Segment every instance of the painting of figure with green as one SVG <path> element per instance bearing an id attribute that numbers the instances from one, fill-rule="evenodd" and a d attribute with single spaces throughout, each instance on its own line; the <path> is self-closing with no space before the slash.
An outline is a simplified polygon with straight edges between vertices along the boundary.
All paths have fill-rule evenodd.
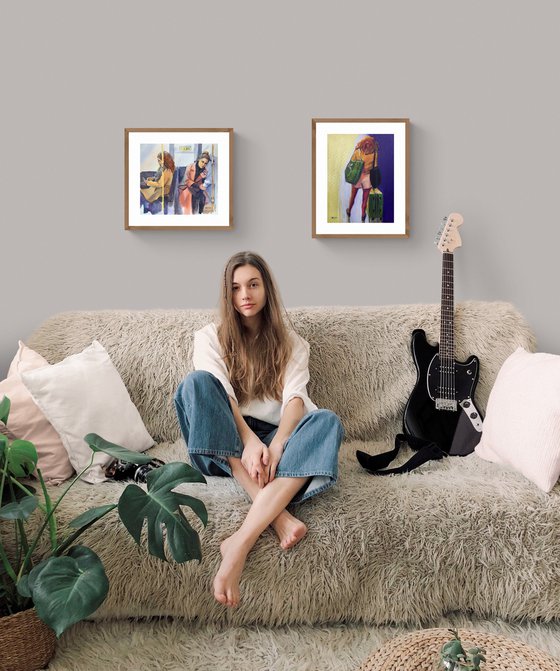
<path id="1" fill-rule="evenodd" d="M 336 134 L 330 133 L 327 137 L 327 212 L 328 222 L 334 223 L 355 222 L 394 222 L 394 134 Z"/>

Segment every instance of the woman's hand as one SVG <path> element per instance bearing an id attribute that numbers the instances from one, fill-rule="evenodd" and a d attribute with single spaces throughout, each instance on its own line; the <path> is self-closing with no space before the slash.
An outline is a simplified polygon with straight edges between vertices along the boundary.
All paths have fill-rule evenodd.
<path id="1" fill-rule="evenodd" d="M 267 470 L 263 464 L 263 458 L 264 452 L 269 448 L 254 434 L 244 446 L 241 461 L 243 466 L 252 479 L 262 488 L 267 484 L 268 478 L 266 472 Z"/>
<path id="2" fill-rule="evenodd" d="M 283 454 L 284 446 L 281 441 L 274 438 L 268 448 L 265 446 L 262 459 L 265 475 L 267 482 L 271 482 L 275 477 L 278 464 Z"/>

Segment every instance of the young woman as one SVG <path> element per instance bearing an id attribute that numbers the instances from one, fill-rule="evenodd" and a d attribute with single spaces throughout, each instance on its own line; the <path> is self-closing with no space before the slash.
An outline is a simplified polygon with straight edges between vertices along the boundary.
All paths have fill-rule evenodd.
<path id="1" fill-rule="evenodd" d="M 168 197 L 175 169 L 175 164 L 173 158 L 170 153 L 165 151 L 157 154 L 158 170 L 154 176 L 145 180 L 140 189 L 141 195 L 149 204 L 162 199 L 162 195 Z"/>
<path id="2" fill-rule="evenodd" d="M 205 181 L 208 175 L 208 169 L 207 167 L 211 160 L 210 155 L 206 150 L 199 155 L 197 160 L 186 168 L 184 182 L 179 187 L 180 192 L 179 201 L 183 210 L 183 214 L 203 214 L 208 197 Z"/>
<path id="3" fill-rule="evenodd" d="M 195 333 L 193 362 L 195 370 L 181 383 L 175 396 L 176 410 L 192 464 L 206 475 L 233 476 L 248 494 L 253 502 L 241 527 L 221 544 L 222 561 L 214 582 L 214 597 L 226 606 L 237 606 L 239 602 L 239 582 L 247 556 L 262 532 L 271 524 L 279 538 L 281 547 L 287 551 L 306 535 L 307 527 L 284 508 L 291 502 L 301 502 L 333 485 L 337 479 L 338 453 L 343 434 L 342 426 L 337 416 L 329 410 L 319 410 L 307 396 L 309 345 L 287 325 L 278 292 L 266 262 L 255 253 L 243 252 L 233 256 L 227 263 L 222 284 L 220 325 L 210 324 Z"/>
<path id="4" fill-rule="evenodd" d="M 374 137 L 368 135 L 357 143 L 351 158 L 352 161 L 363 160 L 364 164 L 361 174 L 357 183 L 351 186 L 350 200 L 346 212 L 349 222 L 351 217 L 351 213 L 356 197 L 358 190 L 362 188 L 361 221 L 365 222 L 369 194 L 371 189 L 376 187 L 371 182 L 371 173 L 374 168 L 377 168 L 378 158 L 378 144 Z"/>

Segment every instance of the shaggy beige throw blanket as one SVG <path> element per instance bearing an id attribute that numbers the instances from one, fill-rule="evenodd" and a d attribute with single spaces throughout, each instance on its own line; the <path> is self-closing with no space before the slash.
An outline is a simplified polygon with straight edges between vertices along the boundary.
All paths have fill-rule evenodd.
<path id="1" fill-rule="evenodd" d="M 354 456 L 356 448 L 374 450 L 374 444 L 358 442 L 345 443 L 341 453 L 339 482 L 331 490 L 291 510 L 309 526 L 308 536 L 292 550 L 284 552 L 271 529 L 264 533 L 249 556 L 241 583 L 241 605 L 235 610 L 223 608 L 212 596 L 211 584 L 219 565 L 219 542 L 239 528 L 249 507 L 249 499 L 233 479 L 210 477 L 207 483 L 181 487 L 207 504 L 210 522 L 205 530 L 199 524 L 203 555 L 201 563 L 163 563 L 136 546 L 114 513 L 88 531 L 83 540 L 100 554 L 112 582 L 109 596 L 94 617 L 121 617 L 151 615 L 177 615 L 213 623 L 277 625 L 320 622 L 421 623 L 453 610 L 470 611 L 481 617 L 496 615 L 506 618 L 560 618 L 560 499 L 558 487 L 548 496 L 518 474 L 479 459 L 476 455 L 429 463 L 416 473 L 377 479 L 361 469 Z M 92 486 L 81 482 L 70 496 L 62 514 L 69 519 L 88 507 L 115 501 L 123 485 L 115 483 Z M 185 459 L 184 442 L 156 447 L 152 452 L 166 461 Z"/>

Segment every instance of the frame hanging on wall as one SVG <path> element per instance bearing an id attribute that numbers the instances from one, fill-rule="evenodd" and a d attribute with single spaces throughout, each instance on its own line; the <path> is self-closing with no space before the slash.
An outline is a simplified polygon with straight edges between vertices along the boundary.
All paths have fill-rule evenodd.
<path id="1" fill-rule="evenodd" d="M 408 165 L 409 143 L 409 119 L 325 119 L 313 118 L 312 126 L 312 237 L 409 237 L 409 231 L 409 169 Z"/>
<path id="2" fill-rule="evenodd" d="M 233 129 L 144 129 L 126 128 L 125 133 L 125 229 L 203 230 L 220 229 L 231 229 L 233 225 L 233 195 L 232 182 L 233 160 Z"/>

